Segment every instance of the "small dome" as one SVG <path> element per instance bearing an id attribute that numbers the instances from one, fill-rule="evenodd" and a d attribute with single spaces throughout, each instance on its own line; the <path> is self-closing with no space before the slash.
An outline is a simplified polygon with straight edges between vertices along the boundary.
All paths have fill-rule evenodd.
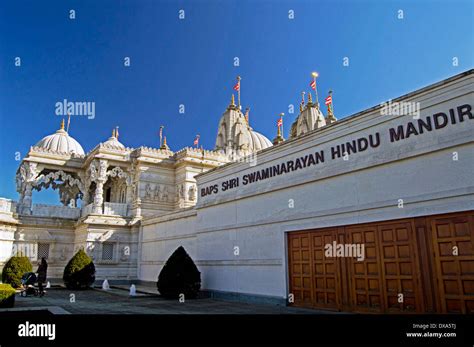
<path id="1" fill-rule="evenodd" d="M 119 148 L 121 149 L 125 149 L 125 147 L 121 142 L 120 143 L 116 137 L 112 136 L 107 141 L 102 144 L 105 145 L 109 147 Z"/>
<path id="2" fill-rule="evenodd" d="M 272 146 L 272 144 L 270 140 L 263 135 L 255 131 L 251 130 L 250 133 L 250 148 L 254 151 L 258 151 Z"/>
<path id="3" fill-rule="evenodd" d="M 36 144 L 35 147 L 39 147 L 50 151 L 70 154 L 74 153 L 80 155 L 86 155 L 81 145 L 64 130 L 64 120 L 61 124 L 61 128 L 54 133 L 45 137 Z"/>

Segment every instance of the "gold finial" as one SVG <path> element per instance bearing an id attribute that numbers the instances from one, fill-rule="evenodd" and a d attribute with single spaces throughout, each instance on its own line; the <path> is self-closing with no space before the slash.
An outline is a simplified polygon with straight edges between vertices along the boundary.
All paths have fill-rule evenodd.
<path id="1" fill-rule="evenodd" d="M 160 149 L 167 150 L 169 150 L 169 146 L 167 145 L 166 136 L 164 136 L 162 145 L 161 145 Z"/>
<path id="2" fill-rule="evenodd" d="M 308 103 L 312 103 L 312 95 L 310 91 L 308 94 Z"/>
<path id="3" fill-rule="evenodd" d="M 231 104 L 229 105 L 234 106 L 235 106 L 235 98 L 233 93 L 231 99 Z"/>
<path id="4" fill-rule="evenodd" d="M 60 130 L 64 130 L 64 124 L 65 126 L 64 122 L 64 119 L 62 119 L 60 126 Z"/>
<path id="5" fill-rule="evenodd" d="M 329 103 L 327 106 L 328 115 L 332 113 L 331 108 Z"/>

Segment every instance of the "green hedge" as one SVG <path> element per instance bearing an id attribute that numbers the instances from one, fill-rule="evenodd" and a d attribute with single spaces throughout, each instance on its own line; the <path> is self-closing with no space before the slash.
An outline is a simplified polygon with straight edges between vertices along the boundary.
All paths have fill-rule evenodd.
<path id="1" fill-rule="evenodd" d="M 90 257 L 81 248 L 71 259 L 66 266 L 64 270 L 63 279 L 65 284 L 68 289 L 86 289 L 90 287 L 94 283 L 95 279 L 95 266 Z"/>
<path id="2" fill-rule="evenodd" d="M 15 298 L 15 294 L 16 292 L 14 288 L 9 284 L 0 284 L 0 307 L 3 308 L 10 308 L 14 306 Z"/>
<path id="3" fill-rule="evenodd" d="M 25 272 L 32 272 L 32 265 L 28 257 L 20 256 L 12 256 L 7 262 L 4 266 L 2 273 L 2 282 L 7 284 L 11 284 L 12 287 L 17 288 L 21 286 L 21 278 Z"/>

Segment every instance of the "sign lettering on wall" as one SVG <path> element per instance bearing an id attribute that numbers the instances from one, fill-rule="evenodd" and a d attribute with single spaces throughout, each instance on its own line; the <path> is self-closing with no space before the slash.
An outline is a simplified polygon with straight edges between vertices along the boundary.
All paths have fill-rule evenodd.
<path id="1" fill-rule="evenodd" d="M 241 186 L 245 186 L 280 175 L 322 164 L 329 160 L 334 160 L 342 158 L 345 156 L 363 152 L 370 148 L 378 148 L 383 140 L 392 143 L 401 142 L 411 137 L 420 135 L 444 128 L 449 125 L 453 125 L 461 123 L 467 120 L 473 120 L 472 107 L 468 104 L 464 104 L 453 109 L 449 109 L 448 113 L 441 112 L 428 116 L 424 119 L 418 119 L 411 121 L 406 124 L 390 128 L 386 133 L 378 132 L 333 146 L 327 151 L 322 149 L 309 154 L 245 174 L 240 177 L 232 178 L 221 183 L 221 185 L 215 184 L 204 187 L 200 189 L 200 197 L 217 194 L 221 191 L 227 191 Z"/>

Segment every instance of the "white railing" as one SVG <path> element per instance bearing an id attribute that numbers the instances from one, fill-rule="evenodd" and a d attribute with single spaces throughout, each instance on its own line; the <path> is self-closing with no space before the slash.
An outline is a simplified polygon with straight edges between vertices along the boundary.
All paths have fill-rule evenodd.
<path id="1" fill-rule="evenodd" d="M 66 206 L 53 205 L 41 204 L 33 204 L 32 209 L 32 215 L 42 217 L 52 217 L 72 219 L 77 219 L 80 217 L 81 209 L 79 208 L 74 208 Z"/>
<path id="2" fill-rule="evenodd" d="M 82 208 L 81 214 L 83 217 L 88 215 L 92 213 L 93 213 L 93 208 L 94 204 L 92 203 L 89 204 L 83 207 Z"/>
<path id="3" fill-rule="evenodd" d="M 106 215 L 112 215 L 129 216 L 129 211 L 128 204 L 124 203 L 120 203 L 104 202 L 104 207 L 103 214 Z"/>
<path id="4" fill-rule="evenodd" d="M 0 199 L 0 212 L 8 212 L 8 213 L 12 212 L 12 213 L 16 212 L 17 202 L 14 201 L 9 199 L 1 198 Z"/>

